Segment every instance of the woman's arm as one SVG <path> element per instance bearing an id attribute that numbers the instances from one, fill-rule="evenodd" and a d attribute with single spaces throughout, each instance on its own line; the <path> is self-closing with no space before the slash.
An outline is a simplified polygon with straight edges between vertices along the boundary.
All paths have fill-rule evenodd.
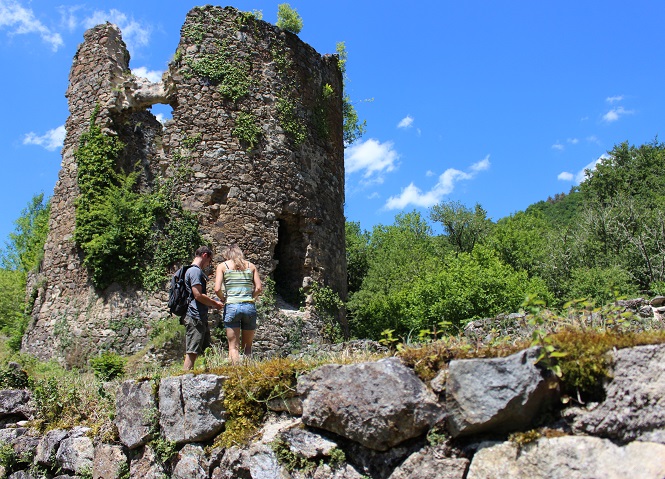
<path id="1" fill-rule="evenodd" d="M 219 263 L 216 270 L 215 283 L 214 290 L 216 294 L 223 302 L 225 298 L 224 297 L 224 293 L 222 289 L 223 280 L 224 272 L 224 263 Z"/>
<path id="2" fill-rule="evenodd" d="M 250 264 L 253 274 L 253 278 L 254 288 L 252 296 L 255 300 L 263 291 L 263 288 L 257 268 L 251 262 Z"/>

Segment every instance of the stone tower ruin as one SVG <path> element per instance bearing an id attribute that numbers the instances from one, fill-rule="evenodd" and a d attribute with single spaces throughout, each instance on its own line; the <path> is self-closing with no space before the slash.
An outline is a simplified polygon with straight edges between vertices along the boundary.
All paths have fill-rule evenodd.
<path id="1" fill-rule="evenodd" d="M 84 254 L 74 241 L 78 194 L 76 153 L 82 133 L 89 128 L 91 116 L 106 136 L 118 138 L 125 145 L 118 162 L 138 169 L 140 191 L 154 191 L 160 178 L 177 177 L 172 190 L 185 209 L 198 215 L 199 232 L 212 247 L 219 262 L 222 246 L 236 241 L 265 278 L 273 278 L 276 292 L 289 302 L 312 283 L 328 286 L 345 299 L 346 289 L 343 140 L 342 77 L 336 55 L 321 55 L 294 35 L 230 7 L 195 7 L 186 17 L 177 51 L 160 83 L 153 84 L 130 73 L 128 53 L 118 28 L 108 23 L 88 30 L 73 60 L 67 93 L 70 115 L 66 124 L 67 134 L 62 152 L 62 166 L 51 202 L 51 218 L 42 266 L 32 288 L 34 300 L 31 323 L 23 339 L 22 349 L 43 359 L 55 357 L 69 364 L 80 364 L 89 356 L 105 350 L 127 354 L 139 351 L 147 342 L 155 323 L 169 314 L 166 307 L 168 271 L 164 271 L 164 287 L 154 293 L 137 286 L 113 284 L 102 290 L 93 285 L 83 264 Z M 171 105 L 173 118 L 162 125 L 149 110 L 157 103 Z M 259 327 L 256 340 L 267 349 L 279 330 Z M 183 170 L 173 168 L 177 163 L 187 165 Z M 207 290 L 212 294 L 212 277 Z"/>

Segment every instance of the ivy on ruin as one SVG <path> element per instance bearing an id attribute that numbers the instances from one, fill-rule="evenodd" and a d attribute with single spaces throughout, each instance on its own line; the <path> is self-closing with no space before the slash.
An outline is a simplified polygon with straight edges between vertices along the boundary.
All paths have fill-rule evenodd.
<path id="1" fill-rule="evenodd" d="M 117 166 L 125 145 L 116 137 L 105 134 L 96 122 L 99 111 L 99 104 L 91 115 L 89 128 L 81 134 L 78 148 L 74 154 L 77 164 L 77 179 L 79 195 L 76 201 L 76 217 L 74 240 L 83 252 L 83 265 L 88 271 L 91 281 L 97 288 L 104 289 L 113 283 L 124 285 L 136 284 L 154 290 L 163 285 L 169 267 L 188 258 L 191 254 L 192 245 L 202 244 L 196 216 L 184 210 L 180 202 L 174 198 L 174 184 L 183 174 L 172 174 L 169 179 L 158 179 L 154 192 L 142 193 L 138 187 L 139 171 L 124 172 Z"/>

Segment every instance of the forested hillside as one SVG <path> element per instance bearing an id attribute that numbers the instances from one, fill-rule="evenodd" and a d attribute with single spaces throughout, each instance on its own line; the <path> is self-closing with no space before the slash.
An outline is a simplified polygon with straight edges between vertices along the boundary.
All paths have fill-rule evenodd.
<path id="1" fill-rule="evenodd" d="M 549 308 L 561 308 L 569 301 L 585 301 L 600 305 L 621 296 L 665 294 L 665 175 L 665 144 L 655 141 L 638 147 L 624 143 L 617 145 L 585 180 L 571 191 L 537 203 L 495 223 L 488 219 L 482 205 L 471 207 L 454 202 L 443 202 L 431 208 L 426 216 L 414 211 L 398 215 L 392 225 L 378 225 L 370 231 L 362 231 L 358 223 L 347 223 L 347 253 L 350 295 L 348 308 L 354 335 L 379 339 L 387 328 L 403 337 L 425 330 L 455 330 L 471 319 L 517 311 L 527 296 L 545 302 Z M 433 235 L 431 223 L 443 226 L 443 235 Z"/>

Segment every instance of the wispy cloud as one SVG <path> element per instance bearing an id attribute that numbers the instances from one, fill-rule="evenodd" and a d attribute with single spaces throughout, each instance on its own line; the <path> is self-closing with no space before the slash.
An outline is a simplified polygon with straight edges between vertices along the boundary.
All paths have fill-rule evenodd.
<path id="1" fill-rule="evenodd" d="M 579 143 L 579 139 L 575 138 L 568 138 L 567 141 L 567 143 L 574 145 L 578 144 Z"/>
<path id="2" fill-rule="evenodd" d="M 32 9 L 23 7 L 19 2 L 12 0 L 0 0 L 0 29 L 5 28 L 11 28 L 9 35 L 30 34 L 38 34 L 46 43 L 50 44 L 53 51 L 57 51 L 64 43 L 60 34 L 51 30 L 35 17 Z"/>
<path id="3" fill-rule="evenodd" d="M 366 141 L 353 145 L 345 150 L 345 164 L 346 174 L 349 175 L 361 172 L 364 184 L 382 183 L 384 174 L 393 171 L 399 158 L 399 154 L 394 150 L 392 142 L 386 142 L 382 143 L 375 139 L 368 139 Z"/>
<path id="4" fill-rule="evenodd" d="M 131 70 L 135 76 L 148 79 L 151 83 L 156 83 L 160 82 L 164 71 L 153 70 L 149 70 L 145 67 L 139 67 Z"/>
<path id="5" fill-rule="evenodd" d="M 49 151 L 53 151 L 62 147 L 66 133 L 64 125 L 62 125 L 54 129 L 48 130 L 45 134 L 40 136 L 32 132 L 26 134 L 23 140 L 23 145 L 36 145 L 41 146 Z"/>
<path id="6" fill-rule="evenodd" d="M 490 166 L 489 155 L 482 160 L 470 166 L 466 172 L 452 168 L 447 169 L 444 173 L 440 175 L 437 183 L 430 191 L 424 192 L 412 183 L 402 190 L 399 196 L 393 196 L 389 198 L 383 208 L 390 210 L 403 209 L 410 205 L 418 207 L 430 207 L 440 202 L 444 196 L 450 194 L 454 189 L 456 184 L 460 181 L 473 179 L 479 172 L 487 170 Z"/>
<path id="7" fill-rule="evenodd" d="M 609 111 L 602 117 L 605 122 L 610 123 L 619 120 L 621 116 L 632 114 L 635 112 L 633 111 L 624 109 L 621 105 Z"/>
<path id="8" fill-rule="evenodd" d="M 408 115 L 400 121 L 397 126 L 397 128 L 408 128 L 412 126 L 414 119 L 414 118 L 409 115 Z"/>
<path id="9" fill-rule="evenodd" d="M 116 9 L 112 9 L 108 11 L 96 11 L 90 16 L 82 20 L 82 25 L 86 28 L 90 28 L 108 21 L 118 26 L 122 33 L 122 37 L 130 51 L 135 51 L 137 48 L 147 46 L 149 42 L 152 31 L 151 27 L 140 23 Z"/>
<path id="10" fill-rule="evenodd" d="M 587 171 L 592 172 L 595 170 L 596 165 L 609 157 L 606 153 L 600 156 L 600 157 L 586 165 L 580 170 L 576 173 L 566 172 L 561 172 L 556 178 L 561 181 L 573 182 L 577 185 L 584 181 L 587 177 Z"/>
<path id="11" fill-rule="evenodd" d="M 605 101 L 611 104 L 622 101 L 624 98 L 624 96 L 622 95 L 616 95 L 618 96 L 607 97 Z"/>
<path id="12" fill-rule="evenodd" d="M 561 151 L 565 149 L 565 146 L 561 143 L 558 141 L 550 147 L 555 150 Z"/>

